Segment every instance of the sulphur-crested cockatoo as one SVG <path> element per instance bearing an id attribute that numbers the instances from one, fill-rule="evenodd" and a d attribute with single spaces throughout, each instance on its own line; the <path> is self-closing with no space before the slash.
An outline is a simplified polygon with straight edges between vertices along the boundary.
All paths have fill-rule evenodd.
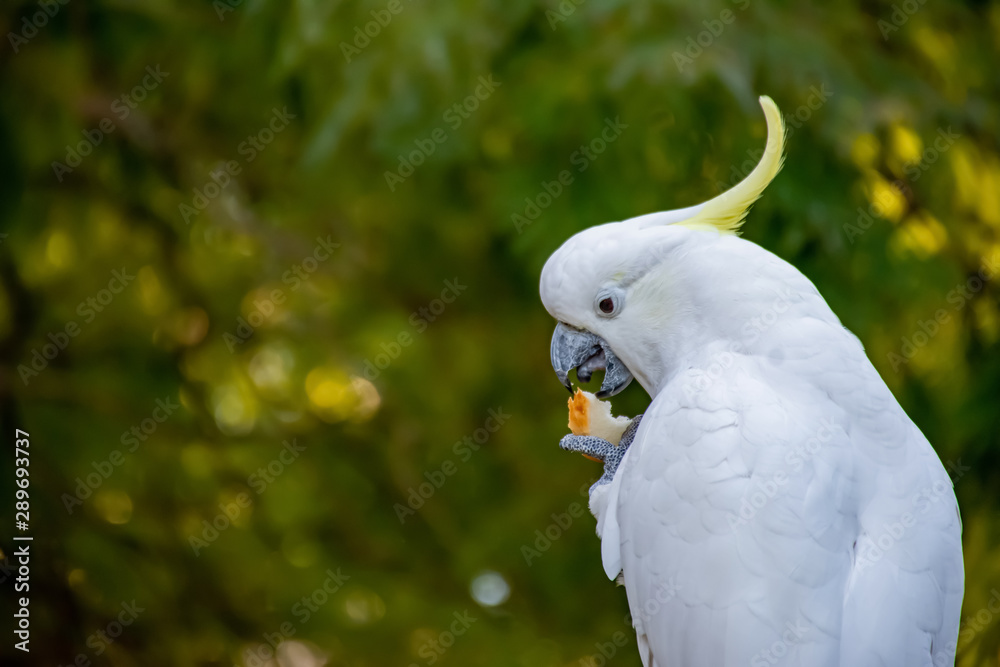
<path id="1" fill-rule="evenodd" d="M 937 667 L 954 662 L 964 581 L 960 518 L 951 480 L 930 444 L 898 404 L 866 356 L 858 339 L 842 325 L 813 284 L 789 263 L 737 235 L 748 209 L 782 167 L 784 130 L 779 110 L 769 97 L 760 98 L 769 129 L 765 153 L 756 168 L 734 188 L 704 204 L 591 227 L 573 236 L 547 260 L 539 289 L 546 309 L 558 321 L 551 348 L 554 370 L 569 389 L 572 369 L 585 381 L 596 368 L 606 370 L 598 398 L 615 395 L 635 377 L 653 400 L 636 428 L 627 429 L 618 443 L 581 435 L 567 435 L 560 445 L 605 461 L 605 474 L 591 489 L 590 508 L 595 515 L 605 573 L 624 582 L 644 666 L 687 667 L 795 665 L 805 667 Z"/>

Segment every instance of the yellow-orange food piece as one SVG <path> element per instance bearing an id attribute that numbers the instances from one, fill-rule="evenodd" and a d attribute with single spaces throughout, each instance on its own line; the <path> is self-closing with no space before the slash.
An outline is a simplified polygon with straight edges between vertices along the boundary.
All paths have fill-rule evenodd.
<path id="1" fill-rule="evenodd" d="M 589 402 L 583 392 L 578 388 L 572 397 L 568 399 L 569 417 L 569 427 L 572 434 L 579 436 L 590 434 L 589 423 Z"/>
<path id="2" fill-rule="evenodd" d="M 632 420 L 626 417 L 614 417 L 611 412 L 611 406 L 609 402 L 599 400 L 594 394 L 586 392 L 578 388 L 572 398 L 568 400 L 569 416 L 569 427 L 572 434 L 578 436 L 593 436 L 607 440 L 613 444 L 618 445 L 624 432 Z"/>

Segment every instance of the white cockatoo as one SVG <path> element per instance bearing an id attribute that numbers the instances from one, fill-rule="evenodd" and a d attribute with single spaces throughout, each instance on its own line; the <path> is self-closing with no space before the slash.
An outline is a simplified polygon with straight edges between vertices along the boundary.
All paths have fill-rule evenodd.
<path id="1" fill-rule="evenodd" d="M 899 405 L 866 356 L 860 341 L 840 323 L 814 285 L 792 265 L 737 235 L 748 209 L 782 167 L 784 130 L 780 112 L 770 97 L 760 98 L 769 130 L 765 153 L 754 170 L 734 188 L 704 204 L 591 227 L 573 236 L 546 261 L 539 288 L 545 308 L 558 321 L 551 348 L 554 370 L 569 389 L 572 369 L 585 382 L 596 368 L 606 370 L 598 398 L 615 395 L 634 377 L 651 396 L 651 406 L 618 442 L 569 434 L 560 445 L 603 460 L 606 474 L 591 488 L 590 508 L 596 518 L 605 574 L 624 583 L 644 666 L 689 667 L 795 665 L 805 667 L 939 667 L 954 662 L 964 581 L 960 517 L 950 477 L 930 444 Z"/>

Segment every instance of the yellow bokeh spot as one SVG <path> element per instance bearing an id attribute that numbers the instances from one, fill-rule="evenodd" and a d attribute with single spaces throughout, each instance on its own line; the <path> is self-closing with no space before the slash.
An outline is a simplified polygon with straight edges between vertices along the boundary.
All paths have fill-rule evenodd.
<path id="1" fill-rule="evenodd" d="M 983 268 L 989 271 L 988 277 L 991 281 L 996 279 L 995 273 L 1000 262 L 1000 242 L 994 242 L 992 243 L 984 243 L 980 256 Z"/>
<path id="2" fill-rule="evenodd" d="M 62 231 L 54 231 L 49 237 L 46 246 L 46 259 L 54 268 L 59 269 L 67 267 L 73 259 L 75 249 L 72 240 L 69 235 Z"/>
<path id="3" fill-rule="evenodd" d="M 976 327 L 987 344 L 993 344 L 1000 336 L 1000 316 L 998 313 L 997 304 L 991 299 L 978 299 L 974 301 L 974 308 Z"/>
<path id="4" fill-rule="evenodd" d="M 286 346 L 269 344 L 260 349 L 253 357 L 248 364 L 248 374 L 256 387 L 266 393 L 281 395 L 286 394 L 290 384 L 290 372 L 294 366 L 294 355 Z"/>
<path id="5" fill-rule="evenodd" d="M 127 523 L 131 517 L 133 509 L 132 502 L 128 494 L 120 491 L 102 490 L 95 495 L 94 505 L 97 512 L 108 523 L 119 525 Z"/>
<path id="6" fill-rule="evenodd" d="M 949 150 L 948 158 L 953 172 L 955 187 L 955 207 L 958 211 L 973 213 L 996 230 L 1000 228 L 1000 160 L 995 155 L 989 154 L 984 156 L 976 146 L 960 139 Z"/>
<path id="7" fill-rule="evenodd" d="M 923 149 L 923 143 L 917 134 L 911 129 L 901 124 L 894 124 L 890 130 L 890 144 L 893 155 L 903 164 L 920 161 Z"/>
<path id="8" fill-rule="evenodd" d="M 1000 228 L 1000 162 L 995 155 L 990 155 L 983 162 L 982 167 L 979 171 L 979 196 L 977 202 L 977 212 L 980 218 L 995 228 Z"/>
<path id="9" fill-rule="evenodd" d="M 878 140 L 873 134 L 865 133 L 856 137 L 851 147 L 850 153 L 852 161 L 859 167 L 863 169 L 870 168 L 874 166 L 879 154 L 881 148 Z"/>
<path id="10" fill-rule="evenodd" d="M 357 421 L 364 421 L 372 417 L 377 411 L 381 403 L 381 398 L 376 387 L 371 382 L 364 378 L 355 376 L 351 378 L 352 386 L 358 398 L 358 404 L 353 418 Z"/>
<path id="11" fill-rule="evenodd" d="M 306 377 L 306 391 L 314 411 L 322 418 L 327 421 L 340 421 L 349 417 L 353 409 L 356 399 L 354 391 L 346 374 L 338 370 L 328 367 L 320 367 L 313 369 Z"/>
<path id="12" fill-rule="evenodd" d="M 901 219 L 907 208 L 907 201 L 900 190 L 876 172 L 870 170 L 866 175 L 865 190 L 871 204 L 872 212 L 877 216 L 896 223 Z"/>
<path id="13" fill-rule="evenodd" d="M 941 74 L 946 76 L 953 73 L 955 68 L 954 49 L 954 43 L 950 35 L 943 31 L 937 32 L 927 26 L 921 26 L 914 30 L 916 45 L 938 69 Z"/>
<path id="14" fill-rule="evenodd" d="M 381 597 L 372 591 L 365 589 L 358 588 L 348 592 L 344 597 L 343 608 L 348 619 L 354 623 L 360 625 L 372 623 L 381 619 L 385 613 L 385 604 Z"/>
<path id="15" fill-rule="evenodd" d="M 306 377 L 306 388 L 310 401 L 316 406 L 322 408 L 334 408 L 343 403 L 350 392 L 350 387 L 345 373 L 326 367 L 320 367 L 313 369 Z"/>
<path id="16" fill-rule="evenodd" d="M 346 420 L 362 421 L 371 417 L 378 410 L 381 400 L 377 390 L 371 382 L 359 377 L 350 377 L 344 372 L 336 368 L 325 366 L 315 368 L 307 375 L 305 385 L 311 408 L 320 418 L 331 423 Z"/>
<path id="17" fill-rule="evenodd" d="M 947 243 L 948 236 L 947 231 L 939 221 L 929 213 L 925 211 L 910 216 L 894 231 L 891 242 L 896 252 L 902 254 L 902 251 L 907 251 L 921 258 L 925 258 L 935 254 Z"/>
<path id="18" fill-rule="evenodd" d="M 233 436 L 246 434 L 252 430 L 256 421 L 257 413 L 256 402 L 248 392 L 242 392 L 240 388 L 234 385 L 224 385 L 219 387 L 213 392 L 214 412 L 214 418 L 220 429 L 227 435 Z"/>
<path id="19" fill-rule="evenodd" d="M 949 152 L 950 163 L 954 177 L 957 209 L 968 210 L 975 208 L 978 198 L 978 180 L 977 175 L 979 164 L 978 156 L 974 153 L 975 149 L 964 142 L 960 141 L 953 146 Z"/>

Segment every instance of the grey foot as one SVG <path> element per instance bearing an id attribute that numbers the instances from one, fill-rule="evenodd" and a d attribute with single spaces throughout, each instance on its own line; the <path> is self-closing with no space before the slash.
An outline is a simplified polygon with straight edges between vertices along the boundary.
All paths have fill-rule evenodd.
<path id="1" fill-rule="evenodd" d="M 563 450 L 579 453 L 604 463 L 604 474 L 591 488 L 591 492 L 597 487 L 611 482 L 621 461 L 632 442 L 637 431 L 642 415 L 638 415 L 631 422 L 624 432 L 620 442 L 617 446 L 606 440 L 592 436 L 565 435 L 558 444 Z"/>

